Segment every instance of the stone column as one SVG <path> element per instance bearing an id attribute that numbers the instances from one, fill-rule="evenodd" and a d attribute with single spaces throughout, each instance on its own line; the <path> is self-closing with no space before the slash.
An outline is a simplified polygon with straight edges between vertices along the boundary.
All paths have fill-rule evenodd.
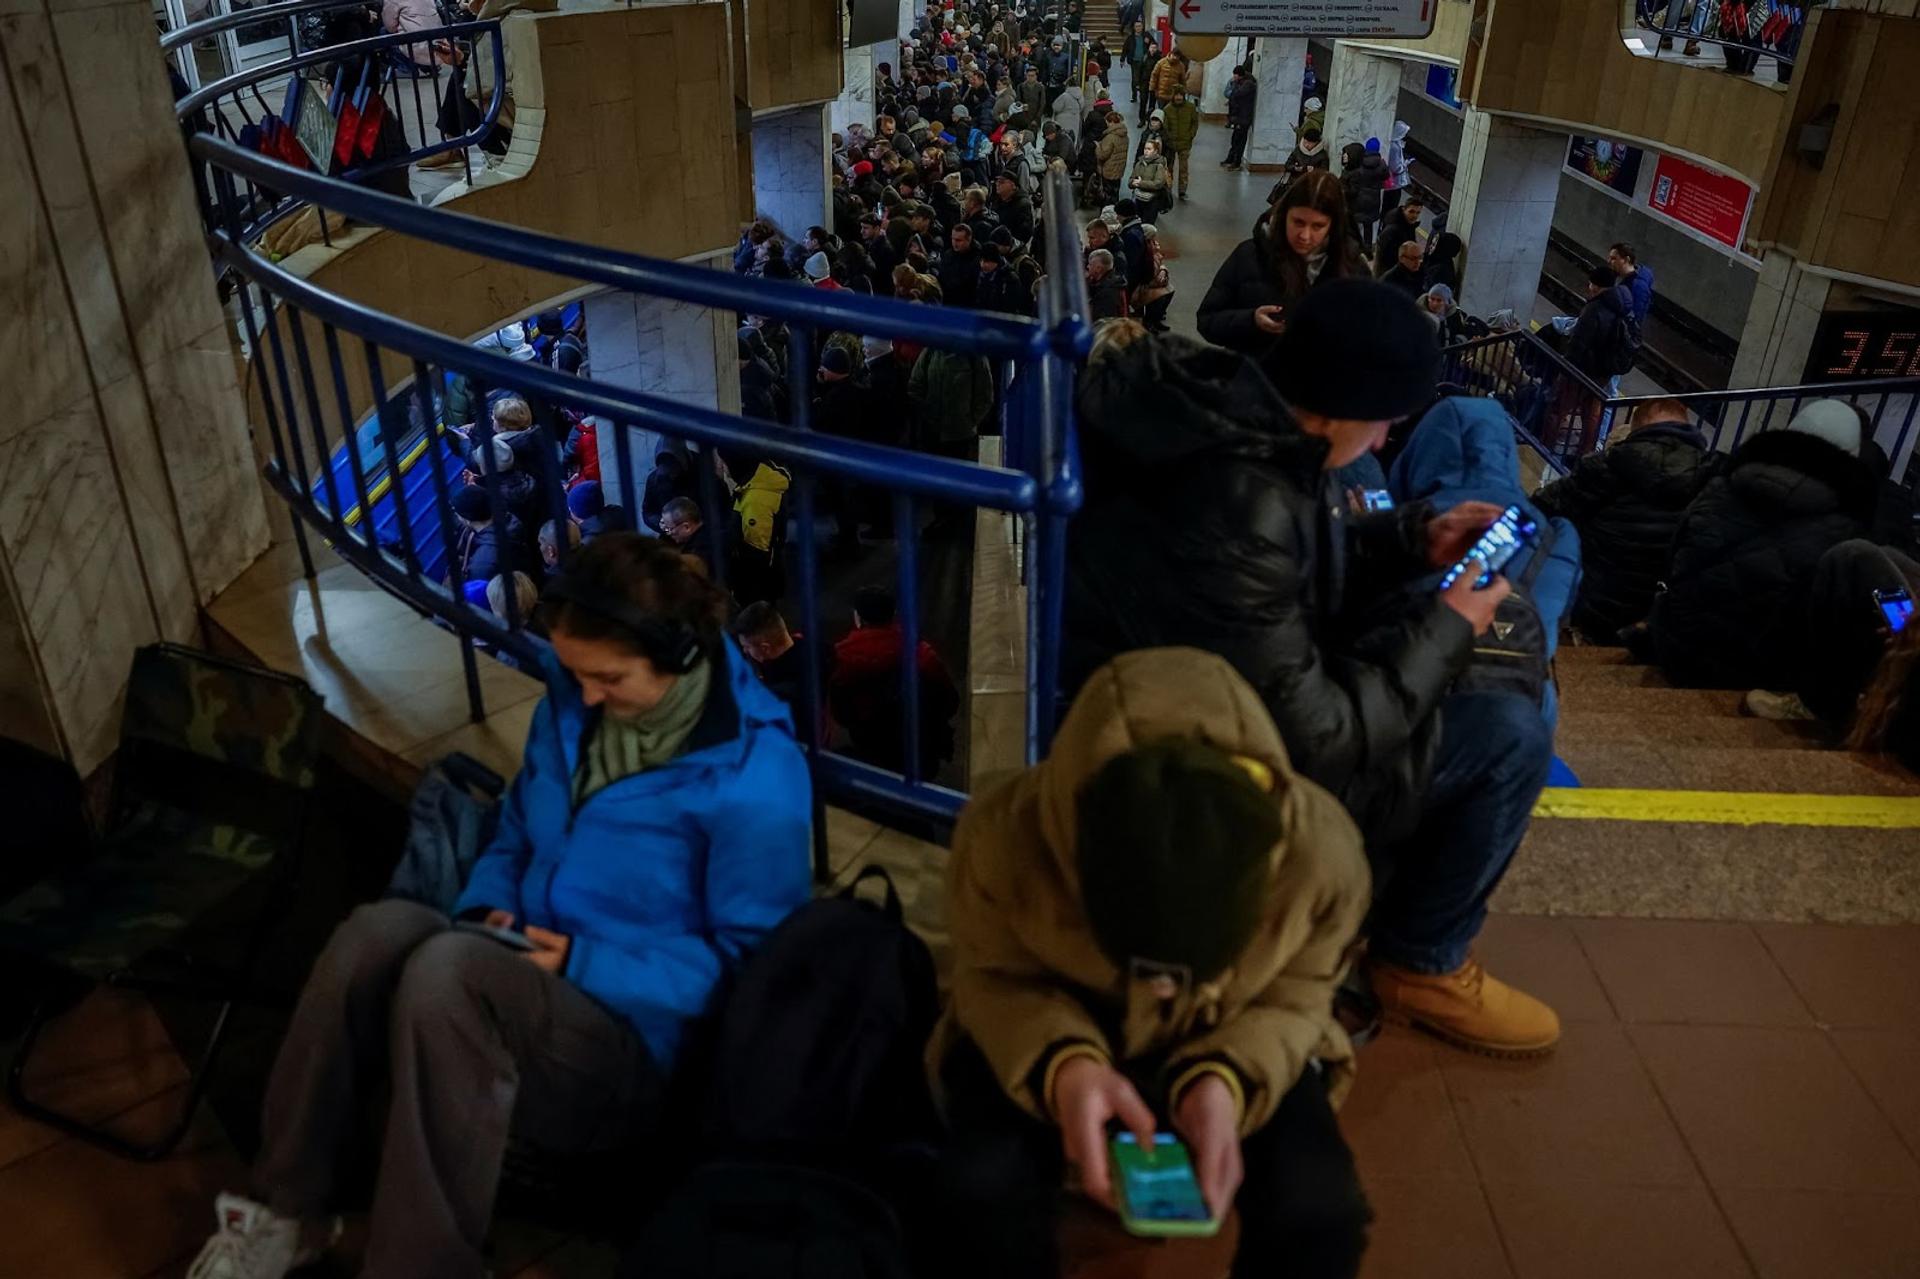
<path id="1" fill-rule="evenodd" d="M 1762 263 L 1732 371 L 1730 385 L 1737 387 L 1761 387 L 1800 384 L 1815 333 L 1834 283 L 1830 278 L 1807 272 L 1790 252 L 1778 248 L 1768 251 Z"/>
<path id="2" fill-rule="evenodd" d="M 198 642 L 198 610 L 230 584 L 269 544 L 267 509 L 242 400 L 231 332 L 219 304 L 148 3 L 123 0 L 77 6 L 46 0 L 15 0 L 0 25 L 0 257 L 0 347 L 11 355 L 4 381 L 7 413 L 0 425 L 0 732 L 65 755 L 83 775 L 93 773 L 116 748 L 121 698 L 133 651 L 156 640 Z"/>
<path id="3" fill-rule="evenodd" d="M 1468 107 L 1464 113 L 1462 139 L 1447 227 L 1466 242 L 1460 304 L 1468 313 L 1484 317 L 1511 308 L 1523 323 L 1532 310 L 1549 237 L 1568 141 L 1567 135 L 1521 125 Z"/>
<path id="4" fill-rule="evenodd" d="M 756 215 L 767 219 L 791 239 L 803 238 L 809 226 L 828 224 L 831 210 L 828 111 L 826 105 L 812 105 L 755 116 L 751 138 L 754 180 L 754 200 Z"/>
<path id="5" fill-rule="evenodd" d="M 1253 73 L 1257 86 L 1253 124 L 1245 157 L 1249 169 L 1258 172 L 1279 172 L 1296 143 L 1295 127 L 1300 117 L 1301 89 L 1308 43 L 1305 39 L 1259 38 L 1253 58 Z"/>
<path id="6" fill-rule="evenodd" d="M 1204 83 L 1199 102 L 1199 109 L 1204 117 L 1224 119 L 1227 109 L 1226 88 L 1231 79 L 1231 71 L 1234 61 L 1231 51 L 1226 49 L 1204 65 Z"/>
<path id="7" fill-rule="evenodd" d="M 832 131 L 844 134 L 849 124 L 858 121 L 872 129 L 876 112 L 874 97 L 874 69 L 877 62 L 890 60 L 889 51 L 897 52 L 897 45 L 877 44 L 847 47 L 843 52 L 843 89 L 830 105 L 830 126 Z"/>
<path id="8" fill-rule="evenodd" d="M 1364 143 L 1369 137 L 1378 137 L 1384 155 L 1397 114 L 1403 61 L 1358 51 L 1345 41 L 1336 41 L 1329 75 L 1330 87 L 1327 97 L 1324 139 L 1337 174 L 1341 149 L 1350 142 Z"/>
<path id="9" fill-rule="evenodd" d="M 736 413 L 739 405 L 737 347 L 732 313 L 647 295 L 606 292 L 583 299 L 592 351 L 592 379 L 667 397 L 690 405 Z M 619 464 L 617 435 L 608 429 L 598 433 L 603 491 L 606 503 L 626 506 L 637 526 L 639 499 L 630 494 Z M 642 489 L 660 446 L 674 442 L 657 432 L 634 426 L 627 428 L 634 487 Z M 730 268 L 725 257 L 713 260 L 718 269 Z"/>

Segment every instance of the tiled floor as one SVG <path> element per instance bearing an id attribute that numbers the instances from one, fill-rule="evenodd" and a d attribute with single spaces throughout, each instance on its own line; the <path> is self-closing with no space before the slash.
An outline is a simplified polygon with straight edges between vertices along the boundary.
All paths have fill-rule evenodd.
<path id="1" fill-rule="evenodd" d="M 1567 1022 L 1561 1050 L 1541 1063 L 1509 1063 L 1464 1055 L 1405 1030 L 1391 1030 L 1365 1052 L 1359 1084 L 1343 1115 L 1380 1216 L 1366 1274 L 1372 1279 L 1460 1274 L 1568 1279 L 1589 1275 L 1760 1276 L 1767 1279 L 1920 1275 L 1920 1120 L 1913 1063 L 1920 1046 L 1920 929 L 1495 916 L 1481 942 L 1489 966 L 1553 1000 Z"/>
<path id="2" fill-rule="evenodd" d="M 1792 1279 L 1914 1279 L 1920 1263 L 1920 928 L 1553 918 L 1505 915 L 1491 919 L 1480 948 L 1490 967 L 1555 1003 L 1567 1025 L 1560 1051 L 1543 1061 L 1507 1062 L 1468 1055 L 1406 1029 L 1390 1029 L 1362 1053 L 1360 1079 L 1341 1116 L 1378 1215 L 1366 1279 L 1581 1279 L 1585 1276 Z M 241 1173 L 214 1124 L 203 1123 L 182 1155 L 151 1167 L 112 1159 L 0 1109 L 0 1274 L 12 1279 L 135 1279 L 177 1275 L 208 1226 L 211 1194 Z M 180 1070 L 151 1016 L 137 1002 L 92 1001 L 53 1043 L 39 1082 L 85 1114 L 152 1126 L 179 1096 Z M 613 1271 L 608 1245 L 506 1222 L 495 1243 L 502 1273 L 525 1279 L 600 1279 Z M 1176 1251 L 1105 1256 L 1078 1275 L 1199 1275 Z M 836 833 L 857 844 L 866 831 L 849 818 Z"/>

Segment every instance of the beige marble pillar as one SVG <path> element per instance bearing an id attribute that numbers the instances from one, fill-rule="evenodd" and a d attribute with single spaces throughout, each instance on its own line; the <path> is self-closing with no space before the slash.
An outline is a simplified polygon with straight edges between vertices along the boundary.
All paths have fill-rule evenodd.
<path id="1" fill-rule="evenodd" d="M 143 0 L 0 0 L 0 297 L 0 350 L 6 363 L 6 412 L 0 415 L 0 646 L 0 733 L 59 747 L 85 773 L 101 764 L 115 745 L 122 687 L 134 647 L 157 639 L 194 640 L 199 608 L 233 580 L 267 545 L 265 507 L 237 386 L 237 366 L 215 290 L 149 7 Z"/>

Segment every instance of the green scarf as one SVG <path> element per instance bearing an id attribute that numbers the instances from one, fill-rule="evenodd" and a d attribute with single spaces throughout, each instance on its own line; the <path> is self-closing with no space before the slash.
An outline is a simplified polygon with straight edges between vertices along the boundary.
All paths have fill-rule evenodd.
<path id="1" fill-rule="evenodd" d="M 651 711 L 628 721 L 601 713 L 587 740 L 574 781 L 574 800 L 577 805 L 609 784 L 670 761 L 680 750 L 704 711 L 712 676 L 712 663 L 703 659 L 693 670 L 677 678 L 663 699 Z"/>

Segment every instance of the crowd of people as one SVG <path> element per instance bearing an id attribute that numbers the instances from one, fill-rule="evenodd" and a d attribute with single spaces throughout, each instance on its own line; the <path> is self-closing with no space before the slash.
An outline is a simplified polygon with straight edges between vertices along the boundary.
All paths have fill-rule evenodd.
<path id="1" fill-rule="evenodd" d="M 1547 1002 L 1485 971 L 1473 947 L 1547 780 L 1558 713 L 1550 663 L 1565 634 L 1629 644 L 1683 680 L 1753 687 L 1756 713 L 1820 715 L 1878 747 L 1914 750 L 1917 627 L 1895 636 L 1869 598 L 1920 584 L 1911 531 L 1859 410 L 1822 400 L 1722 457 L 1677 400 L 1646 404 L 1567 478 L 1530 493 L 1504 407 L 1442 385 L 1441 347 L 1470 329 L 1454 304 L 1463 245 L 1444 233 L 1424 243 L 1421 200 L 1400 173 L 1404 128 L 1328 168 L 1317 125 L 1302 125 L 1298 166 L 1199 304 L 1201 342 L 1163 332 L 1170 291 L 1152 220 L 1178 201 L 1189 159 L 1179 67 L 1138 47 L 1135 26 L 1121 52 L 1147 98 L 1132 179 L 1082 236 L 1097 341 L 1075 392 L 1087 498 L 1067 537 L 1061 684 L 1070 705 L 1045 760 L 974 796 L 954 833 L 947 900 L 952 990 L 936 1025 L 897 1032 L 936 1127 L 907 1134 L 932 1161 L 919 1196 L 894 1166 L 851 1170 L 900 1211 L 918 1274 L 1052 1276 L 1062 1184 L 1115 1205 L 1109 1134 L 1178 1134 L 1211 1218 L 1239 1209 L 1236 1273 L 1353 1279 L 1372 1214 L 1334 1113 L 1356 1070 L 1356 1033 L 1389 1014 L 1475 1052 L 1524 1059 L 1554 1050 L 1561 1020 Z M 764 457 L 662 444 L 634 508 L 607 503 L 595 422 L 454 379 L 444 388 L 445 442 L 466 460 L 449 575 L 508 623 L 544 634 L 546 693 L 494 834 L 456 902 L 366 905 L 339 927 L 312 972 L 272 1075 L 248 1197 L 230 1195 L 192 1279 L 277 1279 L 332 1244 L 342 1134 L 377 1104 L 387 1119 L 363 1274 L 479 1274 L 508 1139 L 529 1134 L 552 1152 L 619 1150 L 658 1140 L 675 1118 L 674 1081 L 751 955 L 807 901 L 813 797 L 802 746 L 832 740 L 875 767 L 924 775 L 953 754 L 960 688 L 930 643 L 908 654 L 894 596 L 874 586 L 855 593 L 849 633 L 812 645 L 783 614 L 789 474 Z M 1057 56 L 1079 10 L 1042 17 L 984 2 L 931 11 L 880 78 L 879 119 L 836 140 L 833 226 L 746 228 L 734 268 L 802 286 L 1031 315 L 1045 254 L 1034 175 L 1058 164 L 1103 197 L 1129 161 L 1125 117 Z M 820 431 L 969 458 L 1004 394 L 984 360 L 912 344 L 832 333 L 800 369 L 776 320 L 746 314 L 737 330 L 743 411 L 780 424 L 800 383 Z M 584 323 L 560 312 L 494 335 L 505 355 L 580 371 L 592 358 Z M 831 483 L 819 495 L 841 551 L 890 535 L 882 495 Z M 1509 506 L 1540 534 L 1501 574 L 1453 571 Z M 1652 290 L 1620 245 L 1602 292 L 1630 317 Z M 909 672 L 922 690 L 915 741 L 900 690 Z M 818 680 L 822 720 L 805 723 L 801 689 Z M 540 518 L 557 483 L 571 518 Z"/>

